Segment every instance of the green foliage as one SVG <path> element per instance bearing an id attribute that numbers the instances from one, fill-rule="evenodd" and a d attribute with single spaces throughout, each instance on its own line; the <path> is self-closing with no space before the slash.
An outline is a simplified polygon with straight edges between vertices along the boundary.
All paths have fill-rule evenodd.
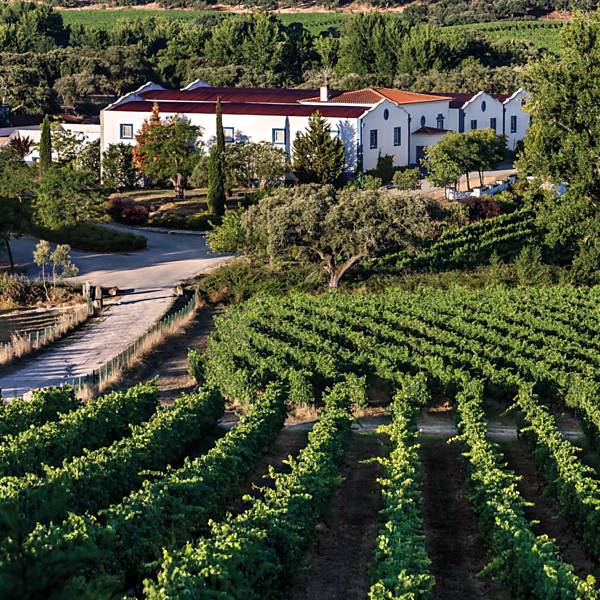
<path id="1" fill-rule="evenodd" d="M 38 526 L 26 540 L 23 553 L 0 565 L 1 576 L 23 595 L 38 597 L 59 592 L 66 596 L 76 590 L 83 594 L 93 590 L 101 596 L 123 593 L 129 588 L 139 586 L 143 577 L 152 573 L 152 563 L 160 559 L 163 547 L 179 548 L 189 539 L 207 531 L 209 520 L 223 515 L 227 503 L 250 473 L 257 458 L 273 443 L 285 420 L 285 407 L 282 388 L 269 386 L 249 413 L 245 416 L 203 456 L 187 460 L 181 468 L 169 469 L 154 480 L 146 480 L 143 486 L 95 517 L 70 515 L 61 525 Z M 49 574 L 47 566 L 58 552 L 61 560 Z"/>
<path id="2" fill-rule="evenodd" d="M 379 459 L 385 470 L 384 477 L 379 480 L 381 486 L 384 506 L 380 513 L 384 524 L 378 537 L 375 552 L 375 563 L 372 569 L 372 583 L 369 593 L 369 600 L 390 600 L 414 597 L 425 599 L 430 597 L 435 581 L 429 572 L 431 563 L 427 555 L 421 511 L 422 499 L 419 482 L 419 466 L 420 462 L 416 416 L 431 398 L 426 382 L 426 378 L 421 375 L 413 378 L 407 376 L 393 399 L 392 422 L 387 428 L 393 448 L 389 458 Z"/>
<path id="3" fill-rule="evenodd" d="M 482 406 L 483 385 L 479 381 L 473 380 L 465 383 L 456 398 L 459 417 L 459 440 L 463 443 L 466 451 L 465 455 L 470 464 L 470 479 L 473 490 L 471 498 L 478 516 L 484 539 L 493 558 L 484 571 L 497 577 L 510 589 L 514 597 L 536 598 L 542 600 L 568 598 L 595 598 L 594 579 L 582 580 L 573 573 L 573 567 L 561 561 L 557 545 L 545 535 L 535 536 L 525 515 L 526 502 L 519 493 L 517 487 L 518 478 L 514 473 L 503 467 L 503 461 L 496 445 L 487 439 L 487 426 Z"/>
<path id="4" fill-rule="evenodd" d="M 347 407 L 348 399 L 341 384 L 324 397 L 325 407 L 309 435 L 308 444 L 295 458 L 289 458 L 290 472 L 286 474 L 270 472 L 275 484 L 266 488 L 262 499 L 254 498 L 248 509 L 236 517 L 229 515 L 220 523 L 212 523 L 210 537 L 203 538 L 181 550 L 165 552 L 162 566 L 156 582 L 149 580 L 145 581 L 145 593 L 149 600 L 190 594 L 213 596 L 225 588 L 236 597 L 250 600 L 267 599 L 279 597 L 291 569 L 295 568 L 314 531 L 314 527 L 332 490 L 339 480 L 338 469 L 350 431 L 350 415 Z"/>
<path id="5" fill-rule="evenodd" d="M 210 149 L 208 167 L 208 179 L 207 202 L 209 210 L 212 213 L 220 216 L 224 214 L 225 210 L 226 193 L 225 188 L 225 147 L 224 134 L 222 122 L 222 105 L 221 107 L 220 97 L 217 101 L 216 112 L 216 121 L 217 141 Z"/>
<path id="6" fill-rule="evenodd" d="M 413 168 L 408 168 L 395 171 L 392 178 L 392 182 L 395 187 L 400 190 L 412 191 L 413 190 L 419 190 L 420 188 L 421 173 L 418 167 Z"/>
<path id="7" fill-rule="evenodd" d="M 117 501 L 132 489 L 140 485 L 145 478 L 142 473 L 147 470 L 163 468 L 187 455 L 192 445 L 202 442 L 212 429 L 223 412 L 225 402 L 219 393 L 204 390 L 180 396 L 171 407 L 159 409 L 146 424 L 132 428 L 132 434 L 112 444 L 64 462 L 61 466 L 46 469 L 43 477 L 31 474 L 21 478 L 7 477 L 0 479 L 0 532 L 10 539 L 3 549 L 7 555 L 17 553 L 25 535 L 33 530 L 36 522 L 44 523 L 60 521 L 70 512 L 96 511 Z"/>
<path id="8" fill-rule="evenodd" d="M 104 186 L 111 190 L 120 192 L 133 189 L 137 184 L 139 177 L 133 161 L 132 150 L 131 145 L 120 143 L 118 144 L 110 144 L 103 154 L 102 159 L 102 182 Z"/>
<path id="9" fill-rule="evenodd" d="M 230 210 L 223 215 L 220 225 L 216 226 L 214 231 L 208 233 L 206 237 L 207 244 L 212 252 L 217 253 L 234 253 L 244 251 L 247 244 L 247 237 L 242 218 L 246 210 L 240 207 L 236 210 Z"/>
<path id="10" fill-rule="evenodd" d="M 367 172 L 367 174 L 380 179 L 383 184 L 387 184 L 391 182 L 394 175 L 394 157 L 391 155 L 383 155 L 379 154 L 377 161 L 376 169 Z"/>
<path id="11" fill-rule="evenodd" d="M 318 111 L 310 116 L 306 132 L 298 132 L 293 144 L 293 170 L 301 183 L 337 184 L 341 181 L 344 171 L 346 160 L 344 146 L 340 139 L 332 136 L 331 127 Z"/>
<path id="12" fill-rule="evenodd" d="M 104 216 L 106 207 L 104 196 L 98 187 L 93 173 L 75 169 L 70 166 L 48 168 L 44 171 L 38 185 L 34 204 L 36 223 L 45 228 L 54 229 L 76 225 L 84 221 L 97 220 Z"/>
<path id="13" fill-rule="evenodd" d="M 58 420 L 43 424 L 17 434 L 5 436 L 0 445 L 0 474 L 5 475 L 23 475 L 30 472 L 42 475 L 44 466 L 57 466 L 65 459 L 81 454 L 84 449 L 91 450 L 101 447 L 129 434 L 131 425 L 137 425 L 149 418 L 157 406 L 156 387 L 152 385 L 140 385 L 123 392 L 116 392 L 106 395 L 62 416 Z"/>
<path id="14" fill-rule="evenodd" d="M 66 387 L 56 387 L 33 391 L 31 399 L 13 399 L 9 402 L 0 404 L 0 436 L 15 436 L 30 428 L 42 426 L 46 423 L 55 421 L 79 407 L 79 403 L 75 398 L 74 388 Z M 2 438 L 2 445 L 6 440 Z"/>
<path id="15" fill-rule="evenodd" d="M 174 117 L 164 122 L 160 121 L 153 123 L 144 133 L 143 139 L 138 135 L 136 150 L 136 160 L 144 175 L 156 183 L 169 182 L 173 185 L 177 197 L 183 197 L 187 186 L 187 179 L 192 173 L 197 160 L 203 149 L 200 139 L 201 132 L 199 128 L 191 124 L 189 120 L 181 117 Z"/>
<path id="16" fill-rule="evenodd" d="M 525 141 L 525 145 L 520 168 L 552 184 L 568 183 L 564 196 L 550 195 L 543 203 L 539 214 L 540 222 L 548 231 L 547 242 L 555 247 L 568 246 L 576 255 L 573 265 L 574 276 L 580 282 L 597 283 L 600 279 L 598 266 L 600 259 L 600 173 L 597 167 L 600 154 L 600 110 L 597 99 L 600 76 L 600 12 L 586 17 L 579 15 L 562 30 L 564 50 L 559 60 L 546 59 L 538 62 L 530 71 L 530 90 L 535 101 L 530 103 L 532 125 Z"/>
<path id="17" fill-rule="evenodd" d="M 226 176 L 229 187 L 238 187 L 249 188 L 256 185 L 259 189 L 270 188 L 283 180 L 288 170 L 288 161 L 284 150 L 268 142 L 253 143 L 249 142 L 232 142 L 225 147 L 225 164 Z"/>
<path id="18" fill-rule="evenodd" d="M 50 122 L 47 113 L 44 117 L 41 127 L 40 141 L 38 150 L 39 156 L 39 161 L 40 169 L 45 170 L 51 167 L 52 163 L 52 148 Z"/>
<path id="19" fill-rule="evenodd" d="M 549 267 L 542 262 L 542 252 L 540 246 L 525 246 L 514 261 L 517 277 L 520 285 L 547 285 L 551 283 L 551 277 Z"/>
<path id="20" fill-rule="evenodd" d="M 428 210 L 428 203 L 422 196 L 396 193 L 380 190 L 366 190 L 358 191 L 348 188 L 337 191 L 331 186 L 305 185 L 287 189 L 279 189 L 247 210 L 242 217 L 242 224 L 246 233 L 246 248 L 256 254 L 265 253 L 272 263 L 282 258 L 292 257 L 300 262 L 320 263 L 328 274 L 330 287 L 335 288 L 348 269 L 361 260 L 379 255 L 398 247 L 413 248 L 422 240 L 434 232 Z"/>
<path id="21" fill-rule="evenodd" d="M 194 348 L 189 348 L 187 357 L 188 359 L 188 373 L 194 380 L 196 384 L 201 384 L 205 381 L 206 361 L 206 356 Z"/>

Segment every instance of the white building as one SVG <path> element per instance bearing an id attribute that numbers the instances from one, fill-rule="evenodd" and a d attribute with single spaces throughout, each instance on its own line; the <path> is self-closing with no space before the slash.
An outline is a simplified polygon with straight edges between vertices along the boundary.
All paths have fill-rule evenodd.
<path id="1" fill-rule="evenodd" d="M 182 90 L 169 90 L 153 83 L 148 83 L 110 105 L 101 112 L 101 148 L 103 152 L 111 144 L 123 143 L 134 144 L 136 134 L 156 103 L 162 118 L 178 115 L 188 118 L 193 124 L 202 128 L 204 140 L 210 143 L 215 137 L 215 110 L 217 98 L 221 98 L 225 136 L 227 141 L 268 141 L 281 147 L 290 155 L 296 133 L 306 129 L 310 115 L 318 110 L 345 145 L 348 170 L 375 168 L 379 155 L 392 155 L 396 166 L 416 165 L 423 156 L 425 147 L 435 143 L 449 130 L 461 132 L 492 127 L 499 135 L 506 134 L 508 148 L 514 149 L 516 142 L 523 138 L 529 126 L 529 117 L 522 107 L 526 94 L 522 89 L 511 96 L 490 95 L 483 92 L 474 95 L 456 94 L 425 94 L 386 88 L 373 88 L 344 92 L 330 90 L 326 87 L 316 90 L 211 87 L 204 82 L 196 81 Z"/>

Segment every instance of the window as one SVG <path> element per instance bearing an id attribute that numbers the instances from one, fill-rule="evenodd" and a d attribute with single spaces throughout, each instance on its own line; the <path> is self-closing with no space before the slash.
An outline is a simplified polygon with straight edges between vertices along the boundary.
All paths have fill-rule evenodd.
<path id="1" fill-rule="evenodd" d="M 340 136 L 339 129 L 337 128 L 331 128 L 331 134 L 332 138 L 339 138 Z"/>
<path id="2" fill-rule="evenodd" d="M 285 144 L 286 142 L 286 130 L 284 129 L 279 129 L 275 128 L 273 129 L 272 130 L 272 142 L 275 144 Z"/>
<path id="3" fill-rule="evenodd" d="M 384 120 L 388 120 L 389 118 L 389 110 L 386 108 L 383 113 Z"/>
<path id="4" fill-rule="evenodd" d="M 438 129 L 443 129 L 444 127 L 444 117 L 442 114 L 438 114 L 438 115 L 436 119 L 436 125 Z"/>
<path id="5" fill-rule="evenodd" d="M 497 122 L 496 118 L 490 118 L 490 128 L 495 131 L 497 130 Z"/>
<path id="6" fill-rule="evenodd" d="M 512 115 L 510 119 L 510 132 L 512 133 L 516 133 L 517 131 L 517 117 L 516 115 Z"/>
<path id="7" fill-rule="evenodd" d="M 470 121 L 470 129 L 472 130 L 476 130 L 477 128 L 477 121 L 478 120 L 474 119 Z"/>
<path id="8" fill-rule="evenodd" d="M 131 124 L 121 124 L 120 127 L 120 138 L 123 139 L 133 139 L 133 125 Z"/>
<path id="9" fill-rule="evenodd" d="M 421 127 L 424 127 L 426 124 L 426 117 L 424 116 L 422 116 L 420 120 Z"/>
<path id="10" fill-rule="evenodd" d="M 370 131 L 370 149 L 374 149 L 378 147 L 378 131 L 375 129 L 371 130 Z"/>
<path id="11" fill-rule="evenodd" d="M 401 144 L 401 127 L 394 127 L 394 146 L 400 146 Z"/>
<path id="12" fill-rule="evenodd" d="M 223 127 L 224 137 L 226 143 L 232 143 L 234 140 L 234 128 L 232 127 Z"/>
<path id="13" fill-rule="evenodd" d="M 484 112 L 486 111 L 487 106 L 485 101 L 482 101 L 481 106 L 481 111 Z"/>

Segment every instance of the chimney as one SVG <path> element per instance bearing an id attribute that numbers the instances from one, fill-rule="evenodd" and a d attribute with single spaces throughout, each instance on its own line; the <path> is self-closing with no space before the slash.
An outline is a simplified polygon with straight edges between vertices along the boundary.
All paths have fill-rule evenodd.
<path id="1" fill-rule="evenodd" d="M 321 86 L 320 87 L 320 102 L 328 102 L 329 100 L 329 92 L 328 85 L 326 84 Z"/>

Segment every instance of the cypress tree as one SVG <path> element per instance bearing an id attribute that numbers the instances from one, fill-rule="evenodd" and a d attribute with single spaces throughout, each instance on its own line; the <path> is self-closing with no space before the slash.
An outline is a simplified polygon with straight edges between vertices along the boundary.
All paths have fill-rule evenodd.
<path id="1" fill-rule="evenodd" d="M 319 112 L 315 112 L 309 119 L 308 127 L 305 133 L 298 132 L 293 147 L 293 168 L 296 175 L 302 183 L 337 184 L 342 180 L 345 164 L 345 151 L 344 146 L 340 139 L 332 136 L 331 128 Z"/>
<path id="2" fill-rule="evenodd" d="M 208 182 L 207 201 L 209 212 L 219 215 L 223 215 L 225 211 L 225 170 L 224 163 L 225 141 L 222 123 L 222 109 L 220 97 L 218 98 L 216 106 L 216 142 L 210 150 L 208 169 Z"/>
<path id="3" fill-rule="evenodd" d="M 51 138 L 50 121 L 48 115 L 45 115 L 41 127 L 41 135 L 39 147 L 39 162 L 41 170 L 45 170 L 51 166 L 52 162 L 52 147 Z"/>

